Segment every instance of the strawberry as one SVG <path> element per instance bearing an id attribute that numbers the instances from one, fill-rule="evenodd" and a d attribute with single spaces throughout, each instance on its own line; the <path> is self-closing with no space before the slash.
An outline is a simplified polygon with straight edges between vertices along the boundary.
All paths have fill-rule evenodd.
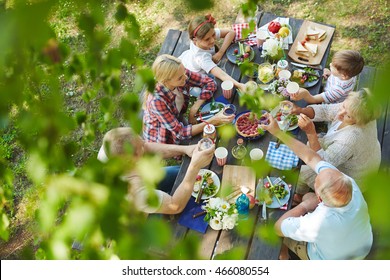
<path id="1" fill-rule="evenodd" d="M 264 185 L 265 188 L 270 188 L 270 183 L 268 182 L 267 181 Z"/>
<path id="2" fill-rule="evenodd" d="M 277 118 L 277 121 L 281 121 L 281 117 L 279 115 Z"/>

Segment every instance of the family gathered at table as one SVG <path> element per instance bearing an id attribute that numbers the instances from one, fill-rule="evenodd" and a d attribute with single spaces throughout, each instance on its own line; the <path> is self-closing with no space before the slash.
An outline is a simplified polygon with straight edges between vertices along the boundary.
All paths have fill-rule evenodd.
<path id="1" fill-rule="evenodd" d="M 147 189 L 136 170 L 129 170 L 122 178 L 128 182 L 129 199 L 138 210 L 145 213 L 180 214 L 190 205 L 195 205 L 194 186 L 206 182 L 199 175 L 201 170 L 210 165 L 216 155 L 216 148 L 222 147 L 223 155 L 218 150 L 218 166 L 224 166 L 230 149 L 218 140 L 219 127 L 237 124 L 239 98 L 246 94 L 251 94 L 254 80 L 255 91 L 263 91 L 265 96 L 277 94 L 280 99 L 279 110 L 287 109 L 287 114 L 275 114 L 273 108 L 258 108 L 266 111 L 261 115 L 247 115 L 258 120 L 252 133 L 257 134 L 255 144 L 262 142 L 262 134 L 270 133 L 278 142 L 271 142 L 267 149 L 260 150 L 260 159 L 270 160 L 271 151 L 286 150 L 294 156 L 294 161 L 288 169 L 298 168 L 299 174 L 297 185 L 290 189 L 289 206 L 274 223 L 275 233 L 284 239 L 278 259 L 289 259 L 292 253 L 300 259 L 364 259 L 371 251 L 373 236 L 367 204 L 363 196 L 362 179 L 368 172 L 378 171 L 381 159 L 380 146 L 377 136 L 376 120 L 380 115 L 380 110 L 371 107 L 372 92 L 367 88 L 356 89 L 357 77 L 364 67 L 364 59 L 359 52 L 352 50 L 340 50 L 333 55 L 329 68 L 322 69 L 301 61 L 302 67 L 294 71 L 289 63 L 296 61 L 283 56 L 275 60 L 270 59 L 270 50 L 266 47 L 274 42 L 292 49 L 293 33 L 290 24 L 268 23 L 268 30 L 276 31 L 264 36 L 264 28 L 256 27 L 255 31 L 242 38 L 242 30 L 215 27 L 217 21 L 210 15 L 195 17 L 188 25 L 189 48 L 177 57 L 163 53 L 155 59 L 152 68 L 156 82 L 154 91 L 145 93 L 143 108 L 143 136 L 135 134 L 131 127 L 113 128 L 105 134 L 98 156 L 99 161 L 106 162 L 127 152 L 126 145 L 131 145 L 135 160 L 147 153 L 159 154 L 164 158 L 174 158 L 181 162 L 186 156 L 190 158 L 188 166 L 164 166 L 166 176 L 152 193 Z M 235 60 L 234 68 L 254 58 L 272 64 L 272 79 L 264 84 L 258 76 L 247 82 L 234 78 L 226 72 L 226 58 L 233 55 Z M 231 211 L 225 218 L 206 218 L 213 228 L 230 230 L 240 221 L 241 207 L 249 207 L 251 197 L 241 190 L 248 202 L 227 202 L 216 193 L 202 202 L 200 208 L 206 213 L 211 204 L 218 203 Z M 316 42 L 320 44 L 326 35 L 320 28 L 307 30 L 306 40 L 297 42 L 296 53 L 310 59 L 319 53 L 312 49 Z M 320 93 L 313 95 L 309 92 L 310 81 L 320 82 L 325 81 Z M 235 136 L 231 141 L 236 146 L 236 142 L 251 142 L 250 131 Z M 292 77 L 300 73 L 316 76 L 301 83 Z M 293 115 L 298 117 L 294 129 L 288 130 L 290 123 L 286 119 Z M 148 205 L 149 196 L 157 197 L 157 204 Z M 297 132 L 307 137 L 304 143 L 296 139 Z M 283 94 L 278 94 L 277 88 L 284 82 Z M 322 123 L 323 130 L 317 132 L 315 123 Z M 282 69 L 288 72 L 286 77 L 277 76 Z M 270 92 L 270 85 L 277 83 L 275 92 Z M 261 76 L 259 64 L 255 66 L 256 74 Z M 281 161 L 270 165 L 277 169 Z M 234 98 L 236 106 L 228 106 Z M 298 157 L 304 164 L 298 166 Z M 277 65 L 289 65 L 278 69 Z M 177 180 L 179 172 L 184 175 Z M 234 108 L 230 113 L 227 108 Z M 255 198 L 260 198 L 257 192 Z"/>

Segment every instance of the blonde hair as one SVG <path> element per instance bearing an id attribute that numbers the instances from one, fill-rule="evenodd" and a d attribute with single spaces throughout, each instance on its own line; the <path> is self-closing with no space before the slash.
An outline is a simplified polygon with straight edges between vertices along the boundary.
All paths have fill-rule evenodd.
<path id="1" fill-rule="evenodd" d="M 352 198 L 352 183 L 350 179 L 345 175 L 338 171 L 339 175 L 335 174 L 336 170 L 331 171 L 335 176 L 325 176 L 328 178 L 316 188 L 316 194 L 321 198 L 325 205 L 332 207 L 342 207 L 348 204 Z"/>
<path id="2" fill-rule="evenodd" d="M 346 100 L 349 102 L 349 109 L 352 116 L 355 120 L 357 125 L 361 126 L 366 124 L 376 119 L 380 116 L 381 112 L 379 106 L 374 106 L 372 99 L 372 95 L 368 88 L 363 88 L 363 89 L 349 93 L 349 94 Z"/>
<path id="3" fill-rule="evenodd" d="M 332 64 L 337 70 L 339 72 L 351 78 L 359 74 L 362 70 L 364 66 L 364 59 L 360 54 L 359 52 L 352 50 L 343 50 L 335 53 L 332 59 Z"/>
<path id="4" fill-rule="evenodd" d="M 134 150 L 134 146 L 136 146 L 137 136 L 130 127 L 119 127 L 121 128 L 116 128 L 109 131 L 104 135 L 103 140 L 103 145 L 104 151 L 108 157 L 114 156 L 125 155 L 128 151 L 129 148 L 133 148 L 133 154 L 137 153 L 135 148 Z"/>
<path id="5" fill-rule="evenodd" d="M 179 69 L 181 64 L 181 61 L 177 58 L 171 55 L 165 54 L 164 54 L 157 57 L 153 64 L 152 69 L 153 72 L 156 80 L 161 83 L 164 84 L 165 81 L 172 79 Z"/>
<path id="6" fill-rule="evenodd" d="M 189 36 L 192 41 L 195 37 L 199 39 L 203 39 L 208 32 L 212 29 L 214 29 L 214 24 L 211 22 L 207 22 L 200 26 L 206 20 L 208 20 L 208 15 L 204 16 L 199 16 L 195 18 L 189 23 L 188 30 Z M 198 28 L 198 27 L 200 28 L 196 31 L 196 35 L 194 35 L 194 31 Z"/>

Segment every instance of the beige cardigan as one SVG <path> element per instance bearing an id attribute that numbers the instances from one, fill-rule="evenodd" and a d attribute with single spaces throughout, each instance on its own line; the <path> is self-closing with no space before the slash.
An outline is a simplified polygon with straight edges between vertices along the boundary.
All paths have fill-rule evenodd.
<path id="1" fill-rule="evenodd" d="M 330 163 L 336 167 L 342 172 L 356 180 L 359 186 L 360 181 L 365 174 L 370 171 L 378 171 L 381 159 L 381 153 L 380 144 L 377 138 L 377 132 L 376 121 L 374 120 L 364 126 L 350 125 L 336 131 L 330 135 L 326 134 L 323 138 L 319 138 L 321 149 L 317 153 L 321 156 L 323 160 Z M 336 104 L 329 104 L 311 105 L 315 112 L 315 116 L 313 121 L 326 121 L 331 122 L 330 127 L 335 124 L 335 118 L 342 103 Z M 300 182 L 296 193 L 301 193 L 302 184 L 306 183 L 309 187 L 314 188 L 315 172 L 306 166 L 302 166 L 300 176 Z"/>

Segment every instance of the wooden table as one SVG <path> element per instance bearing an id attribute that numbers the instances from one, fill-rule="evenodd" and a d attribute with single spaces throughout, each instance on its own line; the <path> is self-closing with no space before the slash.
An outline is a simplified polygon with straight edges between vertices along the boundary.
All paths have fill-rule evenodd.
<path id="1" fill-rule="evenodd" d="M 271 244 L 263 239 L 258 233 L 268 227 L 273 227 L 273 223 L 286 211 L 279 209 L 267 209 L 268 218 L 266 223 L 261 216 L 261 206 L 256 206 L 250 212 L 250 219 L 245 224 L 245 231 L 249 234 L 245 235 L 239 234 L 236 228 L 231 231 L 217 231 L 213 230 L 209 227 L 204 235 L 178 224 L 179 215 L 167 217 L 172 226 L 175 239 L 186 238 L 188 233 L 198 234 L 201 242 L 200 255 L 206 259 L 212 259 L 221 254 L 228 252 L 232 249 L 242 248 L 234 258 L 247 259 L 278 259 L 281 246 L 281 238 L 276 237 L 276 243 Z M 161 49 L 160 54 L 171 54 L 177 57 L 184 51 L 188 49 L 190 42 L 186 31 L 170 30 L 169 31 Z M 222 67 L 225 67 L 227 73 L 235 79 L 244 83 L 248 81 L 248 77 L 242 76 L 239 67 L 227 60 L 226 55 L 222 59 Z M 259 139 L 250 141 L 244 141 L 249 150 L 254 147 L 260 147 L 264 152 L 264 158 L 270 141 L 275 141 L 275 139 L 271 134 L 267 133 Z M 180 185 L 187 170 L 190 160 L 188 157 L 184 157 L 179 174 L 177 178 L 172 193 Z M 262 26 L 278 16 L 262 12 L 257 15 L 257 26 Z M 289 177 L 289 181 L 293 186 L 288 207 L 290 209 L 300 167 L 297 167 L 294 177 Z M 293 30 L 293 36 L 296 36 L 303 21 L 299 19 L 290 18 L 290 25 Z M 222 175 L 223 168 L 217 165 L 215 157 L 208 168 L 216 173 L 222 181 Z M 231 153 L 231 148 L 236 144 L 237 136 L 228 143 L 229 154 L 227 164 L 237 164 Z M 236 92 L 231 101 L 237 108 L 237 114 L 247 109 L 239 105 L 239 97 Z M 309 89 L 311 95 L 318 94 L 320 90 L 321 81 Z M 321 62 L 321 66 L 324 67 L 328 58 L 331 44 L 330 43 Z M 255 46 L 256 52 L 254 62 L 261 64 L 264 60 Z M 217 79 L 218 87 L 215 98 L 223 94 L 220 87 L 221 81 Z M 302 141 L 306 141 L 304 133 L 300 132 L 295 136 Z M 274 169 L 270 173 L 271 176 L 279 176 L 282 171 Z M 191 138 L 191 143 L 197 143 L 201 137 L 201 135 Z M 297 102 L 301 107 L 306 105 L 304 101 Z"/>

